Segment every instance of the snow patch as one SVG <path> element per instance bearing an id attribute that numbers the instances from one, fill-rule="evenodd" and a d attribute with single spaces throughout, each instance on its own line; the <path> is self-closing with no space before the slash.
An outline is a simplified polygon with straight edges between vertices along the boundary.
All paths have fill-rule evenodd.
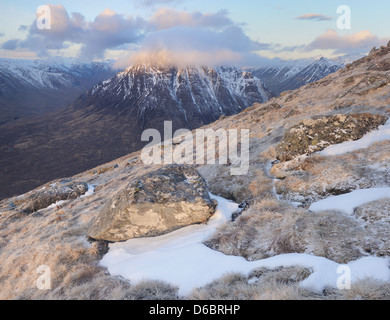
<path id="1" fill-rule="evenodd" d="M 57 202 L 52 204 L 45 209 L 53 209 L 57 207 L 58 206 L 60 206 L 66 202 L 65 200 L 59 200 L 61 201 L 57 201 Z"/>
<path id="2" fill-rule="evenodd" d="M 193 289 L 204 286 L 227 273 L 242 273 L 248 275 L 254 269 L 263 267 L 272 269 L 280 267 L 302 266 L 313 270 L 312 274 L 299 285 L 315 292 L 320 292 L 326 287 L 337 288 L 337 281 L 340 275 L 337 271 L 340 265 L 323 257 L 318 257 L 306 254 L 285 254 L 258 261 L 250 262 L 241 257 L 229 256 L 206 247 L 203 242 L 216 231 L 217 227 L 227 222 L 233 213 L 238 210 L 238 204 L 219 197 L 211 196 L 219 202 L 216 212 L 206 225 L 196 225 L 181 229 L 166 235 L 150 238 L 132 239 L 126 242 L 111 244 L 109 252 L 101 260 L 100 265 L 107 268 L 111 275 L 127 278 L 134 286 L 144 280 L 158 280 L 167 282 L 179 287 L 179 295 L 184 296 L 190 294 Z M 352 281 L 368 277 L 385 281 L 390 281 L 389 258 L 372 258 L 368 257 L 348 264 L 351 269 Z"/>
<path id="3" fill-rule="evenodd" d="M 383 198 L 390 198 L 390 188 L 372 188 L 370 189 L 366 189 L 356 190 L 350 193 L 342 195 L 336 196 L 332 196 L 314 203 L 310 206 L 309 210 L 313 211 L 336 210 L 341 211 L 349 215 L 353 215 L 354 209 L 366 203 L 382 199 Z"/>
<path id="4" fill-rule="evenodd" d="M 95 190 L 95 186 L 88 184 L 88 188 L 87 192 L 83 195 L 80 196 L 80 198 L 82 198 L 90 196 L 94 194 Z"/>

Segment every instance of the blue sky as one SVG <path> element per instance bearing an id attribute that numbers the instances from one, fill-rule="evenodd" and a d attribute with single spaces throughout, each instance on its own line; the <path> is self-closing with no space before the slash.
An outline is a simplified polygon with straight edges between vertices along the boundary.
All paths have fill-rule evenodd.
<path id="1" fill-rule="evenodd" d="M 61 3 L 51 3 L 56 19 L 67 26 L 62 26 L 60 31 L 54 23 L 53 30 L 42 32 L 34 27 L 37 8 L 44 3 L 34 0 L 3 0 L 0 4 L 0 57 L 31 58 L 57 56 L 77 57 L 87 59 L 121 59 L 148 52 L 157 46 L 168 54 L 174 52 L 183 56 L 200 56 L 205 61 L 211 57 L 217 57 L 215 64 L 219 58 L 227 60 L 231 59 L 242 64 L 256 64 L 258 57 L 293 59 L 321 55 L 329 57 L 359 52 L 365 53 L 373 46 L 385 45 L 390 38 L 390 2 L 386 0 L 374 0 L 370 2 L 358 0 L 340 2 L 335 0 L 321 1 L 300 0 L 296 1 L 221 0 L 68 0 Z M 341 30 L 337 28 L 337 8 L 341 5 L 350 6 L 352 26 L 350 30 Z"/>

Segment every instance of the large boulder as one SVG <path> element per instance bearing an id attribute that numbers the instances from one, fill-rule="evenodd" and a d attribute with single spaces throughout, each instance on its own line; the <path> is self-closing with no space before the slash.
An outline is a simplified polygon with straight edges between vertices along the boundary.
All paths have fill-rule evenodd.
<path id="1" fill-rule="evenodd" d="M 134 238 L 159 236 L 189 225 L 204 223 L 214 214 L 217 202 L 210 198 L 205 181 L 194 167 L 171 165 L 137 178 L 105 205 L 88 232 L 90 238 L 115 242 L 125 241 Z"/>
<path id="2" fill-rule="evenodd" d="M 341 143 L 347 141 L 354 141 L 360 139 L 369 132 L 385 124 L 388 118 L 382 115 L 364 113 L 362 114 L 339 114 L 331 116 L 327 116 L 303 120 L 302 122 L 288 130 L 285 134 L 282 141 L 277 148 L 277 159 L 283 162 L 291 160 L 300 155 L 309 155 L 315 152 L 320 151 L 331 145 Z"/>

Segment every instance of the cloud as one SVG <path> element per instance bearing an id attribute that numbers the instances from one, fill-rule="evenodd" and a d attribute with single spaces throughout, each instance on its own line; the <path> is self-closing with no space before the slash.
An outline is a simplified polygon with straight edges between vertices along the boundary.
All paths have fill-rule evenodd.
<path id="1" fill-rule="evenodd" d="M 51 29 L 39 30 L 35 22 L 28 27 L 26 38 L 9 40 L 2 45 L 4 50 L 26 50 L 37 53 L 39 57 L 49 57 L 53 55 L 69 55 L 73 52 L 80 58 L 84 60 L 90 60 L 98 58 L 106 58 L 108 54 L 115 56 L 115 52 L 124 52 L 128 50 L 128 56 L 121 59 L 123 66 L 127 66 L 131 63 L 142 61 L 153 62 L 157 60 L 172 64 L 189 65 L 215 65 L 231 63 L 236 64 L 245 64 L 249 61 L 256 61 L 257 55 L 253 52 L 269 49 L 269 45 L 250 39 L 245 33 L 241 25 L 235 23 L 230 19 L 226 10 L 221 10 L 215 13 L 188 12 L 165 8 L 157 9 L 153 15 L 147 20 L 140 18 L 119 14 L 109 9 L 103 10 L 93 21 L 89 21 L 81 14 L 76 12 L 69 14 L 62 5 L 51 5 Z"/>
<path id="2" fill-rule="evenodd" d="M 144 20 L 137 18 L 127 17 L 106 9 L 104 12 L 97 16 L 93 22 L 88 24 L 81 34 L 80 39 L 84 46 L 81 55 L 88 57 L 95 57 L 93 56 L 103 57 L 105 50 L 115 48 L 122 45 L 140 42 L 139 41 L 143 38 L 144 29 L 146 24 Z"/>
<path id="3" fill-rule="evenodd" d="M 159 30 L 148 35 L 143 41 L 140 49 L 122 61 L 119 61 L 118 66 L 126 66 L 139 63 L 148 64 L 168 64 L 181 66 L 198 65 L 245 64 L 246 58 L 251 56 L 252 52 L 267 48 L 266 44 L 255 42 L 246 36 L 241 28 L 237 26 L 229 26 L 219 31 L 214 30 L 180 26 L 169 29 Z"/>
<path id="4" fill-rule="evenodd" d="M 0 32 L 0 37 L 4 37 L 5 35 L 5 34 Z"/>
<path id="5" fill-rule="evenodd" d="M 219 28 L 234 24 L 232 20 L 228 16 L 228 10 L 221 10 L 216 13 L 206 13 L 204 14 L 198 11 L 196 12 L 177 11 L 173 9 L 167 8 L 161 8 L 150 18 L 150 24 L 159 30 L 164 29 L 168 29 L 177 26 L 187 26 L 212 27 Z"/>
<path id="6" fill-rule="evenodd" d="M 320 14 L 312 13 L 308 13 L 295 18 L 295 19 L 299 20 L 303 20 L 320 21 L 329 21 L 334 19 L 331 17 Z"/>
<path id="7" fill-rule="evenodd" d="M 134 43 L 141 39 L 145 23 L 142 19 L 122 15 L 114 12 L 108 9 L 101 13 L 91 22 L 86 21 L 84 16 L 79 13 L 73 13 L 69 15 L 65 8 L 61 5 L 49 5 L 51 10 L 51 29 L 39 30 L 35 20 L 29 28 L 27 38 L 23 40 L 15 40 L 4 45 L 11 50 L 16 49 L 13 45 L 17 44 L 18 48 L 31 50 L 38 53 L 39 56 L 49 56 L 49 50 L 55 50 L 66 49 L 69 45 L 66 43 L 82 44 L 80 57 L 87 59 L 99 58 L 103 57 L 106 50 L 112 48 L 125 44 Z"/>
<path id="8" fill-rule="evenodd" d="M 339 35 L 336 30 L 330 29 L 323 34 L 319 36 L 311 43 L 306 47 L 307 50 L 311 50 L 320 49 L 324 50 L 329 49 L 333 49 L 340 53 L 347 53 L 358 50 L 368 50 L 375 46 L 379 46 L 387 41 L 385 39 L 381 39 L 367 30 L 358 32 L 353 34 Z"/>
<path id="9" fill-rule="evenodd" d="M 13 39 L 9 40 L 5 42 L 1 45 L 1 49 L 8 50 L 15 50 L 18 46 L 19 40 L 17 39 Z"/>
<path id="10" fill-rule="evenodd" d="M 163 48 L 157 48 L 154 50 L 141 50 L 132 55 L 127 59 L 123 60 L 119 60 L 116 64 L 117 67 L 127 67 L 130 65 L 144 64 L 149 65 L 165 65 L 181 67 L 192 66 L 201 66 L 218 65 L 239 63 L 241 60 L 241 55 L 228 49 L 221 49 L 204 51 L 195 49 L 189 50 L 174 51 Z"/>
<path id="11" fill-rule="evenodd" d="M 152 7 L 164 5 L 168 5 L 173 4 L 182 3 L 185 1 L 183 0 L 136 0 L 137 4 L 146 7 Z"/>
<path id="12" fill-rule="evenodd" d="M 25 32 L 23 31 L 28 31 L 29 27 L 25 25 L 20 25 L 18 29 L 18 31 Z"/>

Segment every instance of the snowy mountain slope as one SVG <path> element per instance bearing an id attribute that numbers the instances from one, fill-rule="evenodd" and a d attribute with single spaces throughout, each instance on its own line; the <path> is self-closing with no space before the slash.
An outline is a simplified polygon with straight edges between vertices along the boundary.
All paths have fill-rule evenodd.
<path id="1" fill-rule="evenodd" d="M 291 61 L 285 61 L 277 63 L 275 66 L 256 69 L 252 70 L 252 73 L 257 77 L 263 80 L 266 85 L 277 95 L 284 91 L 293 90 L 309 83 L 317 81 L 338 70 L 346 66 L 342 63 L 343 59 L 338 61 L 321 57 L 317 59 L 306 59 Z"/>
<path id="2" fill-rule="evenodd" d="M 74 100 L 78 95 L 87 90 L 100 81 L 108 78 L 112 76 L 114 72 L 109 62 L 84 64 L 76 63 L 52 62 L 47 62 L 36 60 L 22 60 L 0 59 L 0 124 L 5 123 L 24 116 L 43 112 L 53 110 L 66 105 Z"/>
<path id="3" fill-rule="evenodd" d="M 333 59 L 332 60 L 344 65 L 350 64 L 366 56 L 366 54 L 362 53 L 353 53 L 351 54 L 344 55 Z"/>
<path id="4" fill-rule="evenodd" d="M 135 114 L 138 118 L 138 122 L 143 128 L 147 127 L 154 118 L 161 117 L 167 120 L 180 121 L 184 128 L 195 128 L 216 120 L 223 115 L 228 116 L 239 112 L 250 106 L 255 102 L 266 102 L 272 95 L 262 82 L 251 74 L 238 68 L 228 67 L 190 67 L 184 68 L 144 66 L 131 67 L 112 78 L 96 86 L 83 98 L 82 103 L 76 103 L 77 108 L 96 103 L 96 108 L 117 109 L 127 113 Z"/>
<path id="5" fill-rule="evenodd" d="M 0 71 L 2 75 L 11 77 L 18 81 L 23 85 L 28 85 L 37 88 L 58 89 L 64 86 L 80 85 L 80 80 L 77 78 L 86 78 L 100 72 L 112 72 L 112 68 L 109 62 L 80 63 L 75 62 L 71 63 L 61 62 L 55 62 L 36 60 L 22 60 L 0 59 Z M 8 85 L 12 86 L 12 82 Z"/>

